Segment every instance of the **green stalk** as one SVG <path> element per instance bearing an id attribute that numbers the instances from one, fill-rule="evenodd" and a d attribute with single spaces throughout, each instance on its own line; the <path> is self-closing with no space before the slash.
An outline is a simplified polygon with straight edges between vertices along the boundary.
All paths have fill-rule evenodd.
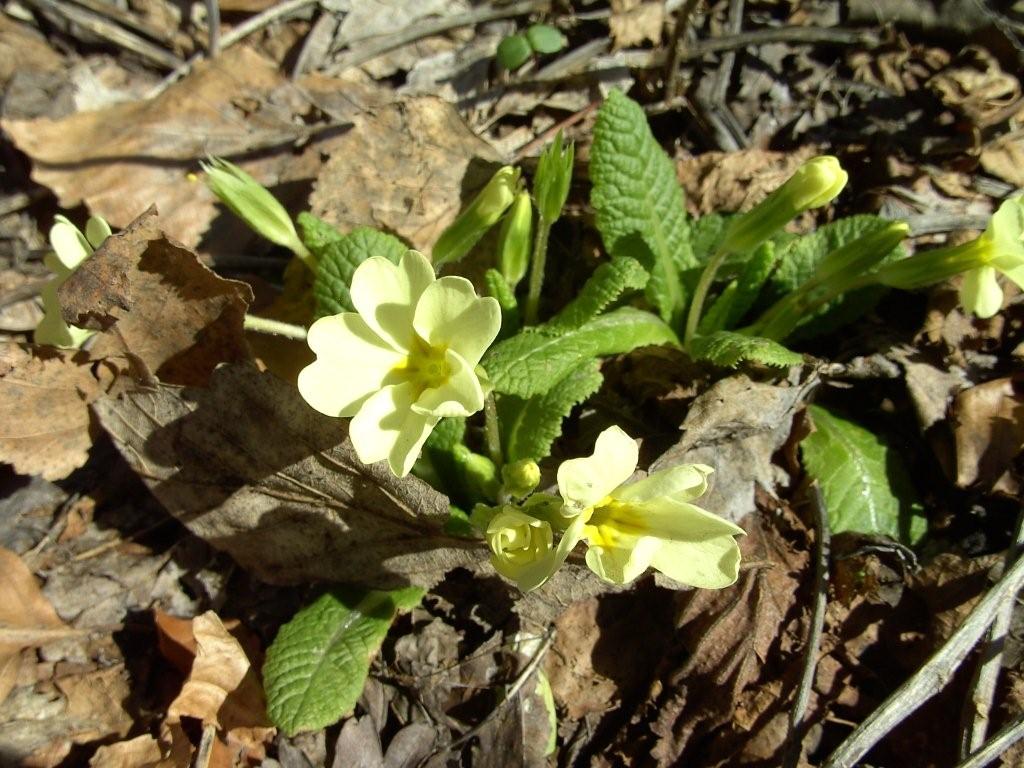
<path id="1" fill-rule="evenodd" d="M 550 222 L 539 216 L 531 267 L 529 284 L 525 308 L 524 325 L 533 325 L 537 323 L 540 295 L 543 283 L 546 257 L 551 226 Z"/>
<path id="2" fill-rule="evenodd" d="M 717 272 L 730 252 L 720 248 L 709 261 L 701 275 L 697 284 L 687 317 L 684 336 L 684 347 L 689 347 L 696 334 L 704 303 Z"/>
<path id="3" fill-rule="evenodd" d="M 484 406 L 485 424 L 485 436 L 488 455 L 499 474 L 503 464 L 503 460 L 498 419 L 495 399 L 493 393 L 489 393 L 486 398 Z"/>
<path id="4" fill-rule="evenodd" d="M 260 333 L 276 335 L 303 341 L 307 338 L 307 329 L 301 326 L 246 314 L 243 325 L 245 329 Z"/>

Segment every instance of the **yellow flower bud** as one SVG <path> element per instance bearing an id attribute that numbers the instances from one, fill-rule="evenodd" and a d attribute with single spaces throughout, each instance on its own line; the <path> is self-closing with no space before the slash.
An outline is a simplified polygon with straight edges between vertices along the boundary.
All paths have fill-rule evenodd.
<path id="1" fill-rule="evenodd" d="M 825 205 L 834 199 L 844 187 L 849 177 L 834 156 L 819 156 L 804 163 L 787 181 L 751 210 L 735 218 L 729 226 L 721 249 L 733 253 L 739 253 L 751 251 L 801 213 Z"/>
<path id="2" fill-rule="evenodd" d="M 501 472 L 504 488 L 513 498 L 522 498 L 530 494 L 539 484 L 541 477 L 540 469 L 536 462 L 531 459 L 522 459 L 503 466 Z"/>
<path id="3" fill-rule="evenodd" d="M 490 521 L 484 535 L 492 553 L 490 562 L 498 573 L 514 582 L 525 592 L 533 589 L 547 579 L 553 571 L 555 547 L 552 529 L 550 523 L 534 518 L 507 504 Z"/>
<path id="4" fill-rule="evenodd" d="M 519 169 L 511 166 L 503 166 L 498 171 L 470 204 L 441 235 L 434 246 L 432 254 L 435 268 L 445 263 L 458 260 L 464 257 L 489 229 L 495 225 L 513 202 L 519 185 L 520 173 Z"/>
<path id="5" fill-rule="evenodd" d="M 533 208 L 529 193 L 524 190 L 517 194 L 511 209 L 503 221 L 499 239 L 499 255 L 498 262 L 500 270 L 512 291 L 526 274 L 531 250 L 533 226 Z"/>

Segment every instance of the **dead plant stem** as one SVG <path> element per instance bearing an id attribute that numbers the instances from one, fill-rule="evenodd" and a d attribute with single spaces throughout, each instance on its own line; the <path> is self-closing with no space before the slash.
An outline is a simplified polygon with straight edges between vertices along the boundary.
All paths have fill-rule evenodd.
<path id="1" fill-rule="evenodd" d="M 956 768 L 983 768 L 991 763 L 1013 745 L 1024 737 L 1024 713 L 1011 723 L 985 744 L 976 752 L 968 758 L 957 765 Z"/>
<path id="2" fill-rule="evenodd" d="M 941 648 L 926 662 L 924 666 L 883 702 L 829 757 L 821 768 L 851 768 L 877 743 L 896 726 L 949 683 L 956 671 L 987 629 L 1005 602 L 1011 601 L 1024 585 L 1024 558 L 1019 558 L 979 602 L 964 622 Z"/>

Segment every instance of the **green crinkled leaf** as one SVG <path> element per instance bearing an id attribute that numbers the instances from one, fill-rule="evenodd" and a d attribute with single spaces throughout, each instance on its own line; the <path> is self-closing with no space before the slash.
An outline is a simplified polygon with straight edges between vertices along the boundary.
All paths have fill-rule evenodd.
<path id="1" fill-rule="evenodd" d="M 498 403 L 498 411 L 507 462 L 525 459 L 541 460 L 550 454 L 553 442 L 561 434 L 562 422 L 575 405 L 582 402 L 599 389 L 603 381 L 599 360 L 588 360 L 573 368 L 544 394 L 527 399 L 509 395 L 502 396 Z"/>
<path id="2" fill-rule="evenodd" d="M 629 290 L 639 290 L 645 287 L 649 276 L 639 262 L 629 257 L 615 257 L 609 262 L 605 262 L 598 266 L 574 299 L 544 325 L 549 332 L 559 333 L 578 328 L 599 314 L 608 306 Z"/>
<path id="3" fill-rule="evenodd" d="M 590 174 L 593 183 L 591 201 L 595 208 L 597 226 L 609 255 L 635 257 L 650 273 L 646 294 L 663 319 L 677 327 L 684 308 L 685 299 L 679 271 L 699 266 L 691 250 L 689 222 L 685 210 L 682 190 L 676 181 L 675 165 L 653 137 L 642 108 L 619 91 L 613 90 L 599 111 L 591 149 Z"/>
<path id="4" fill-rule="evenodd" d="M 749 361 L 771 366 L 782 367 L 803 363 L 802 356 L 767 338 L 745 335 L 728 331 L 717 331 L 708 335 L 695 337 L 690 346 L 690 352 L 694 358 L 708 360 L 721 367 L 736 367 L 740 362 Z"/>
<path id="5" fill-rule="evenodd" d="M 337 314 L 341 312 L 354 311 L 349 290 L 353 274 L 358 266 L 370 256 L 382 256 L 397 264 L 409 248 L 397 238 L 367 227 L 359 227 L 343 237 L 326 241 L 317 255 L 318 265 L 313 287 L 317 317 Z"/>
<path id="6" fill-rule="evenodd" d="M 765 292 L 767 301 L 773 302 L 790 293 L 813 275 L 817 266 L 831 251 L 866 234 L 885 228 L 892 222 L 873 215 L 858 215 L 841 219 L 818 228 L 815 232 L 792 240 L 788 245 L 780 249 L 778 266 L 767 282 Z M 824 335 L 852 322 L 871 310 L 885 292 L 885 287 L 871 286 L 846 294 L 822 307 L 812 318 L 808 318 L 789 338 L 794 340 Z M 884 263 L 904 255 L 904 249 L 900 245 L 882 261 Z"/>
<path id="7" fill-rule="evenodd" d="M 416 586 L 390 591 L 362 590 L 350 588 L 332 590 L 298 612 L 280 631 L 268 650 L 263 670 L 263 676 L 270 720 L 288 736 L 303 731 L 318 730 L 333 724 L 352 711 L 367 678 L 371 659 L 378 651 L 395 617 L 418 604 L 426 592 Z"/>
<path id="8" fill-rule="evenodd" d="M 801 441 L 801 452 L 804 465 L 809 475 L 819 482 L 828 512 L 830 527 L 836 533 L 845 531 L 888 536 L 909 545 L 917 543 L 927 531 L 927 522 L 899 453 L 879 436 L 856 424 L 835 415 L 823 407 L 812 405 L 809 409 L 816 431 Z"/>
<path id="9" fill-rule="evenodd" d="M 334 226 L 308 212 L 300 212 L 297 217 L 298 232 L 301 240 L 308 250 L 319 260 L 327 247 L 343 239 L 345 235 Z"/>
<path id="10" fill-rule="evenodd" d="M 607 355 L 624 353 L 643 346 L 661 344 L 678 344 L 678 339 L 669 326 L 655 315 L 629 307 L 622 307 L 590 321 L 579 328 L 559 334 L 545 332 L 544 326 L 526 330 L 492 347 L 482 361 L 496 392 L 526 397 L 543 394 L 583 360 Z"/>

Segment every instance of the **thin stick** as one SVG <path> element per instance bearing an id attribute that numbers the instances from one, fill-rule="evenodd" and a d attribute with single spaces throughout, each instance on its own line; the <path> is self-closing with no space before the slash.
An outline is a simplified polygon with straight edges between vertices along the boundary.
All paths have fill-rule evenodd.
<path id="1" fill-rule="evenodd" d="M 804 719 L 811 689 L 814 681 L 827 604 L 830 545 L 830 529 L 827 510 L 820 486 L 816 480 L 811 487 L 811 503 L 815 533 L 815 565 L 813 603 L 802 676 L 789 717 L 789 741 L 785 763 L 786 768 L 795 768 L 799 762 L 802 743 L 807 731 Z"/>
<path id="2" fill-rule="evenodd" d="M 459 747 L 477 735 L 497 714 L 505 704 L 512 701 L 539 666 L 553 642 L 555 631 L 553 626 L 549 626 L 544 635 L 533 656 L 506 691 L 505 695 L 493 710 L 478 724 L 447 746 L 443 751 L 451 751 Z"/>
<path id="3" fill-rule="evenodd" d="M 244 329 L 260 333 L 277 335 L 297 340 L 305 340 L 307 336 L 307 329 L 301 326 L 266 318 L 246 314 L 244 320 Z"/>
<path id="4" fill-rule="evenodd" d="M 222 36 L 220 40 L 220 50 L 222 51 L 268 25 L 319 1 L 320 0 L 285 0 L 248 19 Z M 203 58 L 203 54 L 197 53 L 178 66 L 150 91 L 146 95 L 146 99 L 152 99 L 159 95 L 169 87 L 190 72 L 194 65 Z"/>
<path id="5" fill-rule="evenodd" d="M 1002 730 L 969 758 L 958 764 L 955 768 L 983 768 L 1000 756 L 1010 747 L 1024 737 L 1024 714 L 1022 714 L 1008 726 Z"/>
<path id="6" fill-rule="evenodd" d="M 714 76 L 710 97 L 713 104 L 717 107 L 724 105 L 726 101 L 728 88 L 736 58 L 736 49 L 731 49 L 723 53 L 720 65 Z M 741 32 L 742 20 L 744 5 L 744 0 L 730 0 L 726 29 L 729 35 L 738 36 Z"/>
<path id="7" fill-rule="evenodd" d="M 989 217 L 984 215 L 974 214 L 962 214 L 935 212 L 908 216 L 903 219 L 910 227 L 911 237 L 970 229 L 983 230 L 987 225 Z"/>
<path id="8" fill-rule="evenodd" d="M 384 53 L 426 37 L 443 33 L 458 28 L 548 10 L 550 6 L 550 0 L 522 0 L 507 5 L 484 7 L 460 14 L 456 14 L 436 19 L 420 20 L 394 33 L 370 41 L 356 48 L 352 49 L 329 69 L 327 74 L 336 75 L 351 67 L 357 66 Z"/>
<path id="9" fill-rule="evenodd" d="M 684 5 L 678 10 L 668 50 L 669 54 L 665 77 L 664 100 L 668 101 L 674 99 L 679 95 L 678 86 L 681 42 L 685 37 L 685 32 L 689 25 L 690 18 L 697 5 L 698 0 L 685 0 Z"/>
<path id="10" fill-rule="evenodd" d="M 29 5 L 58 14 L 95 35 L 122 48 L 133 52 L 150 62 L 166 69 L 173 69 L 182 63 L 181 59 L 170 52 L 144 39 L 113 22 L 103 16 L 83 7 L 55 0 L 25 0 Z"/>
<path id="11" fill-rule="evenodd" d="M 850 768 L 880 740 L 909 715 L 948 684 L 957 669 L 987 629 L 1005 601 L 1011 601 L 1024 584 L 1024 557 L 1016 561 L 1013 565 L 979 602 L 966 620 L 918 672 L 901 686 L 859 726 L 847 738 L 829 757 L 822 768 Z"/>
<path id="12" fill-rule="evenodd" d="M 510 162 L 514 164 L 519 163 L 523 158 L 528 157 L 536 150 L 551 142 L 559 131 L 563 131 L 581 121 L 599 107 L 603 101 L 598 100 L 590 103 L 585 107 L 547 129 L 535 138 L 518 149 Z"/>
<path id="13" fill-rule="evenodd" d="M 965 701 L 962 719 L 961 749 L 960 757 L 965 758 L 979 750 L 987 734 L 997 684 L 1002 665 L 1006 642 L 1016 602 L 1011 600 L 1003 605 L 993 621 L 974 673 L 970 688 L 971 693 Z M 1024 507 L 1021 508 L 1016 524 L 1015 540 L 1007 550 L 1004 559 L 1004 569 L 1010 566 L 1021 554 L 1024 544 Z"/>
<path id="14" fill-rule="evenodd" d="M 52 278 L 40 280 L 24 284 L 1 295 L 0 296 L 0 309 L 25 301 L 39 295 L 43 287 L 47 285 Z"/>
<path id="15" fill-rule="evenodd" d="M 115 5 L 101 0 L 71 0 L 76 4 L 84 7 L 99 15 L 108 17 L 123 26 L 157 41 L 167 44 L 172 42 L 171 38 L 162 30 L 130 12 L 122 9 Z"/>
<path id="16" fill-rule="evenodd" d="M 221 20 L 219 4 L 219 0 L 206 0 L 208 39 L 207 51 L 210 58 L 215 58 L 220 53 Z"/>

